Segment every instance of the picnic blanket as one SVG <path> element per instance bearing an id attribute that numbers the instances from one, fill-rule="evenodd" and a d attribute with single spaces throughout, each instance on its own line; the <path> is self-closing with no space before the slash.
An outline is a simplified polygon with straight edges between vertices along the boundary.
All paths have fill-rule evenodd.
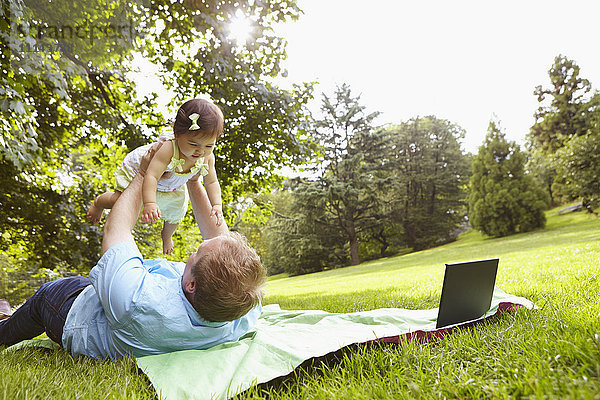
<path id="1" fill-rule="evenodd" d="M 138 358 L 137 365 L 148 377 L 161 399 L 173 400 L 182 399 L 228 399 L 257 384 L 269 382 L 279 377 L 286 376 L 305 361 L 332 353 L 351 345 L 370 342 L 397 342 L 403 337 L 428 339 L 449 333 L 458 326 L 474 323 L 504 311 L 520 308 L 532 309 L 536 306 L 527 299 L 510 295 L 495 287 L 492 303 L 489 311 L 479 319 L 436 330 L 437 309 L 415 310 L 387 308 L 344 314 L 313 310 L 281 310 L 277 304 L 266 305 L 256 327 L 237 341 L 223 344 L 204 350 L 191 350 Z M 47 346 L 47 342 L 39 341 L 33 344 Z"/>
<path id="2" fill-rule="evenodd" d="M 326 355 L 353 344 L 375 341 L 396 342 L 403 336 L 426 338 L 446 334 L 456 327 L 435 329 L 438 309 L 418 310 L 387 308 L 361 312 L 342 314 L 313 310 L 292 311 L 280 309 L 278 305 L 268 305 L 263 308 L 263 312 L 255 329 L 235 342 L 223 344 L 206 350 L 192 350 L 139 358 L 137 364 L 150 380 L 161 398 L 170 400 L 181 399 L 228 399 L 257 384 L 268 382 L 278 377 L 287 375 L 306 360 Z M 494 315 L 501 311 L 524 307 L 530 309 L 535 307 L 533 303 L 524 298 L 510 295 L 495 287 L 491 308 L 480 320 Z"/>

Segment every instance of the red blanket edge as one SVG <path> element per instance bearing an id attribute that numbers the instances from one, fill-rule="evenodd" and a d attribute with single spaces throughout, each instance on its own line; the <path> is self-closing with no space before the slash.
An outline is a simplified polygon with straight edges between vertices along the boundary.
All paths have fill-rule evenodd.
<path id="1" fill-rule="evenodd" d="M 448 334 L 455 329 L 461 327 L 467 327 L 496 316 L 503 313 L 514 311 L 525 307 L 520 304 L 508 302 L 500 302 L 496 313 L 486 318 L 447 328 L 442 328 L 431 331 L 424 331 L 420 330 L 401 335 L 380 338 L 365 342 L 366 343 L 399 343 L 401 337 L 404 337 L 409 340 L 428 341 L 434 339 L 440 338 Z"/>

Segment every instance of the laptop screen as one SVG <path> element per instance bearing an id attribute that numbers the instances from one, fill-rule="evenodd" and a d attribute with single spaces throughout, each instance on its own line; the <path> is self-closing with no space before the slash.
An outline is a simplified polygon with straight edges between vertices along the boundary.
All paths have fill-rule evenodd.
<path id="1" fill-rule="evenodd" d="M 446 264 L 444 279 L 436 328 L 439 328 L 464 322 L 479 318 L 489 310 L 493 294 L 498 264 L 498 258 L 457 263 Z"/>

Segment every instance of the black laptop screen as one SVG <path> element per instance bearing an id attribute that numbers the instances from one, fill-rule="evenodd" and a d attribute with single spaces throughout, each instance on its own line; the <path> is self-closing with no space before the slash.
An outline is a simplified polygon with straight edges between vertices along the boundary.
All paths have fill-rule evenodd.
<path id="1" fill-rule="evenodd" d="M 447 326 L 479 318 L 489 310 L 493 294 L 498 264 L 498 259 L 483 260 L 446 264 L 444 279 L 436 328 Z"/>

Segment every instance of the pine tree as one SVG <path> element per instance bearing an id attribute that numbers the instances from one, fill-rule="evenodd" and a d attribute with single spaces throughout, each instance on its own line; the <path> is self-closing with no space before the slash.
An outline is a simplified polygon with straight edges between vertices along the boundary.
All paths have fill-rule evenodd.
<path id="1" fill-rule="evenodd" d="M 469 208 L 469 216 L 471 224 L 474 228 L 490 236 L 497 237 L 509 235 L 518 232 L 526 232 L 545 225 L 545 216 L 543 211 L 548 205 L 549 197 L 532 176 L 526 173 L 525 168 L 526 157 L 517 144 L 507 141 L 498 124 L 492 120 L 489 125 L 488 132 L 484 141 L 473 161 L 473 174 L 470 181 Z"/>
<path id="2" fill-rule="evenodd" d="M 574 61 L 560 55 L 555 58 L 554 63 L 548 72 L 551 83 L 550 88 L 544 88 L 540 85 L 536 87 L 534 93 L 538 98 L 540 105 L 535 115 L 537 121 L 531 128 L 529 135 L 533 146 L 541 148 L 545 153 L 552 153 L 564 146 L 567 141 L 573 137 L 586 134 L 589 127 L 589 119 L 587 111 L 587 97 L 592 88 L 589 81 L 579 76 L 580 68 Z"/>
<path id="3" fill-rule="evenodd" d="M 345 84 L 336 88 L 333 98 L 323 95 L 321 110 L 322 118 L 316 121 L 315 136 L 322 146 L 322 156 L 315 170 L 320 175 L 314 180 L 306 180 L 299 185 L 295 196 L 300 200 L 297 210 L 311 211 L 308 218 L 312 218 L 321 231 L 334 230 L 340 233 L 346 240 L 351 265 L 356 265 L 360 262 L 359 251 L 359 239 L 362 233 L 370 230 L 381 223 L 378 219 L 379 211 L 383 207 L 377 193 L 386 185 L 387 178 L 377 173 L 382 164 L 380 159 L 384 145 L 381 135 L 374 131 L 373 121 L 379 113 L 367 113 L 364 106 L 360 104 L 360 96 L 353 96 L 350 87 Z M 308 204 L 318 204 L 325 212 L 320 215 L 314 210 L 306 209 Z"/>
<path id="4" fill-rule="evenodd" d="M 388 131 L 391 136 L 392 145 L 389 149 L 394 181 L 393 191 L 397 204 L 398 218 L 402 223 L 405 245 L 418 251 L 453 239 L 452 233 L 464 220 L 464 209 L 465 187 L 469 178 L 469 164 L 460 147 L 460 140 L 464 134 L 462 128 L 448 121 L 431 116 L 416 118 L 397 126 L 390 127 Z"/>
<path id="5" fill-rule="evenodd" d="M 550 84 L 547 88 L 539 84 L 534 91 L 539 103 L 539 107 L 535 114 L 536 122 L 531 128 L 528 137 L 528 143 L 530 158 L 527 168 L 541 181 L 550 196 L 552 205 L 568 196 L 574 191 L 564 185 L 564 181 L 571 178 L 567 175 L 557 174 L 556 165 L 568 163 L 568 160 L 561 160 L 555 159 L 559 152 L 562 158 L 569 157 L 570 151 L 558 151 L 568 145 L 569 141 L 578 137 L 588 135 L 594 128 L 593 116 L 599 104 L 594 100 L 588 101 L 592 87 L 590 82 L 580 76 L 580 68 L 575 62 L 562 55 L 558 55 L 548 73 Z"/>

